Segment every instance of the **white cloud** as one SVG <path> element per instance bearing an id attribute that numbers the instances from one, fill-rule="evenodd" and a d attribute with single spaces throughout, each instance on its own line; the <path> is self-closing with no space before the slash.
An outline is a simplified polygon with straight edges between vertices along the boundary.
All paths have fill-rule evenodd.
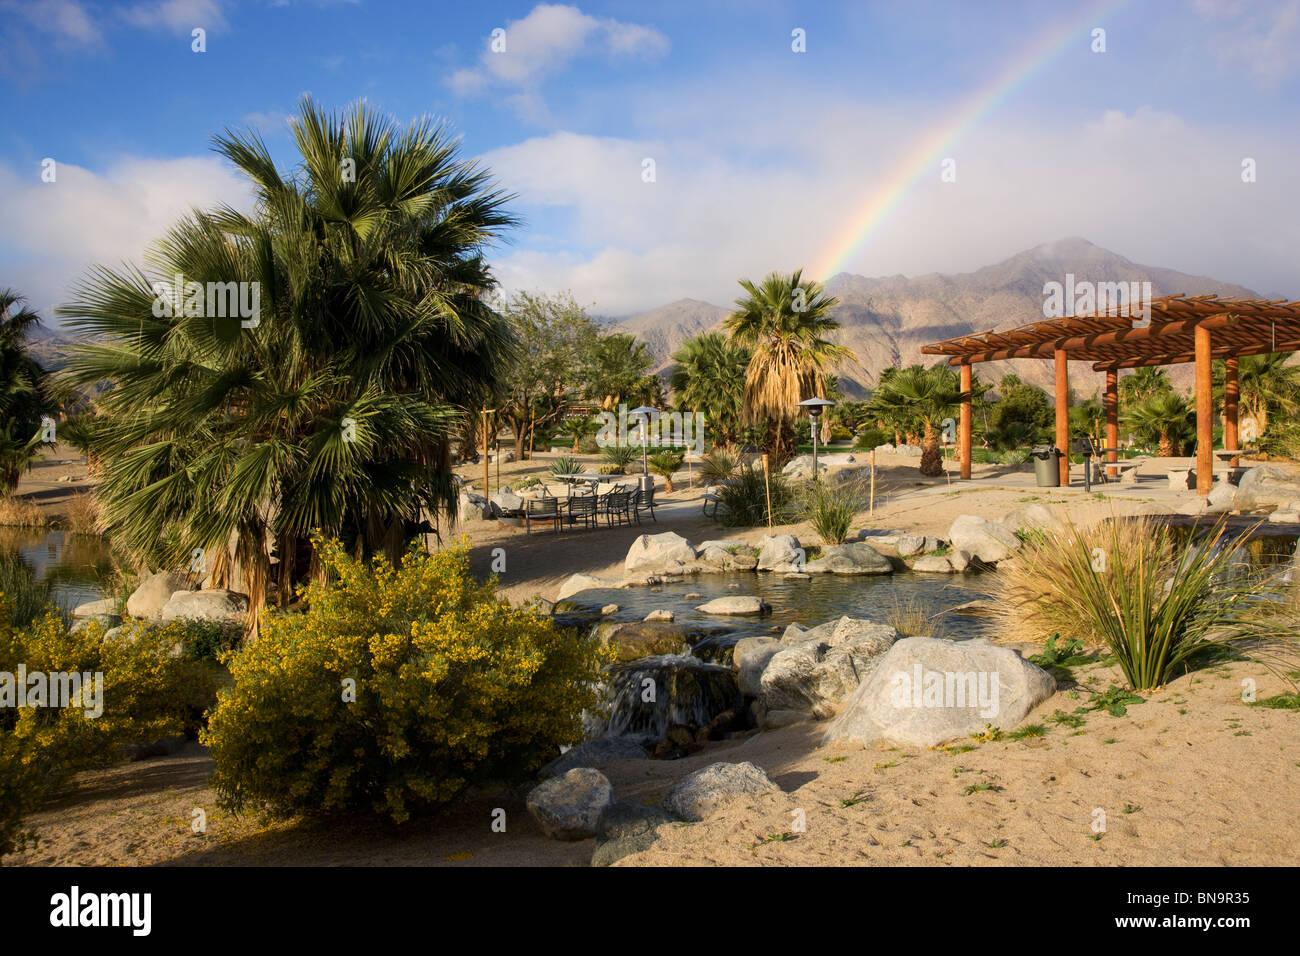
<path id="1" fill-rule="evenodd" d="M 55 37 L 60 42 L 71 45 L 90 46 L 98 44 L 101 38 L 99 29 L 83 3 L 74 0 L 26 0 L 11 0 L 0 4 L 0 11 L 19 14 L 40 30 Z"/>
<path id="2" fill-rule="evenodd" d="M 925 127 L 924 121 L 832 106 L 807 110 L 801 121 L 818 134 L 804 138 L 783 161 L 754 162 L 752 151 L 769 133 L 732 126 L 712 138 L 677 131 L 654 142 L 559 133 L 530 139 L 483 157 L 505 187 L 520 194 L 519 211 L 542 232 L 568 235 L 569 244 L 532 242 L 527 227 L 493 259 L 496 272 L 506 289 L 570 290 L 605 314 L 626 315 L 686 296 L 728 305 L 737 293 L 736 279 L 779 270 L 828 268 L 873 276 L 971 271 L 1043 242 L 1078 234 L 1137 262 L 1297 295 L 1292 251 L 1300 244 L 1300 172 L 1289 160 L 1300 147 L 1295 131 L 1271 130 L 1246 143 L 1170 113 L 1146 108 L 1051 123 L 1004 122 L 982 126 L 949 150 L 957 162 L 957 183 L 943 184 L 936 159 L 871 228 L 861 229 L 870 202 L 896 197 L 892 184 Z M 1259 161 L 1259 182 L 1244 184 L 1239 176 L 1244 155 Z M 655 157 L 657 182 L 641 182 L 641 159 Z"/>
<path id="3" fill-rule="evenodd" d="M 243 209 L 252 206 L 247 181 L 214 157 L 155 159 L 133 157 L 122 159 L 99 174 L 71 164 L 58 164 L 55 183 L 41 182 L 39 167 L 21 170 L 0 163 L 0 194 L 5 195 L 6 221 L 23 225 L 0 240 L 0 284 L 16 287 L 42 315 L 48 325 L 54 324 L 53 306 L 66 301 L 70 290 L 94 263 L 117 269 L 125 261 L 140 265 L 147 246 L 162 236 L 174 221 L 193 208 L 207 208 L 222 201 Z"/>
<path id="4" fill-rule="evenodd" d="M 217 0 L 161 0 L 161 2 L 140 3 L 121 10 L 121 14 L 126 21 L 138 27 L 149 29 L 160 28 L 179 34 L 189 34 L 195 27 L 209 30 L 222 28 L 227 25 Z"/>
<path id="5" fill-rule="evenodd" d="M 1300 48 L 1300 0 L 1261 0 L 1248 4 L 1238 0 L 1198 0 L 1196 7 L 1205 20 L 1222 21 L 1226 24 L 1210 42 L 1210 48 L 1224 64 L 1244 67 L 1266 86 L 1275 86 L 1300 69 L 1296 51 Z"/>
<path id="6" fill-rule="evenodd" d="M 491 37 L 476 67 L 457 70 L 448 77 L 448 84 L 457 95 L 474 95 L 494 85 L 521 89 L 511 99 L 518 110 L 543 110 L 537 90 L 546 77 L 559 71 L 581 54 L 591 52 L 603 54 L 606 59 L 615 62 L 631 59 L 652 60 L 666 55 L 670 46 L 668 38 L 653 27 L 588 15 L 573 5 L 539 4 L 520 20 L 508 22 L 504 27 L 504 49 L 493 50 Z"/>

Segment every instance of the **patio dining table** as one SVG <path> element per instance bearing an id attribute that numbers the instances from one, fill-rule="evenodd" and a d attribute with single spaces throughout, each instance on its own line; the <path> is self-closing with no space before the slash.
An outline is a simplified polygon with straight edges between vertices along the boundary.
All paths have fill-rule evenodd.
<path id="1" fill-rule="evenodd" d="M 613 476 L 595 474 L 577 473 L 569 473 L 567 474 L 559 474 L 552 476 L 558 479 L 579 482 L 585 482 L 592 486 L 593 491 L 603 482 L 609 481 Z"/>

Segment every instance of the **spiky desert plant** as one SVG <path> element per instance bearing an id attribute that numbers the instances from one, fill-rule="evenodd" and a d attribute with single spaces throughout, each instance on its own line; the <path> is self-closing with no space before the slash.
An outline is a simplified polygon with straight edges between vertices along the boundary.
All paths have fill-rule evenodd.
<path id="1" fill-rule="evenodd" d="M 1114 655 L 1131 689 L 1151 689 L 1166 683 L 1203 651 L 1223 646 L 1249 651 L 1262 659 L 1282 647 L 1294 652 L 1295 618 L 1279 598 L 1288 586 L 1275 571 L 1252 571 L 1245 564 L 1246 535 L 1230 537 L 1222 519 L 1197 540 L 1191 534 L 1182 539 L 1168 523 L 1148 517 L 1112 519 L 1082 528 L 1069 525 L 1054 533 L 1029 537 L 1014 560 L 1000 565 L 993 611 L 1004 635 L 1021 641 L 1028 635 L 1064 634 L 1107 647 Z"/>
<path id="2" fill-rule="evenodd" d="M 730 479 L 741 465 L 741 454 L 733 447 L 715 448 L 715 449 L 701 457 L 701 479 L 706 482 L 716 482 Z"/>

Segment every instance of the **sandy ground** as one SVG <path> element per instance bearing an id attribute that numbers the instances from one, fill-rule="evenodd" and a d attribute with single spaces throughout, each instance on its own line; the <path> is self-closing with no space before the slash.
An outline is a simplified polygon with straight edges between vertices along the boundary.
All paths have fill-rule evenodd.
<path id="1" fill-rule="evenodd" d="M 1281 680 L 1245 661 L 1182 676 L 1121 717 L 1093 711 L 1078 729 L 1049 720 L 1056 711 L 1069 713 L 1118 679 L 1113 669 L 1097 666 L 1075 670 L 1080 689 L 1063 689 L 1029 716 L 1025 725 L 1044 724 L 1044 735 L 935 749 L 818 747 L 824 724 L 810 723 L 715 745 L 679 761 L 625 760 L 606 768 L 618 800 L 657 802 L 676 779 L 711 762 L 749 760 L 766 769 L 783 793 L 737 802 L 702 824 L 662 826 L 657 845 L 619 865 L 748 864 L 1004 865 L 1023 864 L 1294 865 L 1300 856 L 1300 751 L 1295 744 L 1300 712 L 1245 706 L 1240 698 L 1242 678 L 1255 678 L 1261 698 L 1287 689 Z M 3 861 L 12 865 L 379 865 L 586 865 L 593 843 L 560 843 L 544 838 L 524 809 L 521 792 L 479 793 L 451 812 L 395 833 L 366 822 L 266 821 L 222 812 L 206 783 L 212 763 L 198 744 L 173 755 L 84 774 L 61 800 L 28 820 L 40 837 L 37 846 Z M 1033 487 L 1033 474 L 977 464 L 973 484 L 920 479 L 913 460 L 886 462 L 881 456 L 876 514 L 862 514 L 854 527 L 889 528 L 943 536 L 954 517 L 965 512 L 996 517 L 1031 502 L 1062 504 L 1076 522 L 1189 498 L 1167 491 L 1163 463 L 1153 462 L 1137 486 L 1109 486 L 1100 494 Z M 455 532 L 469 535 L 474 567 L 486 574 L 495 548 L 506 549 L 501 591 L 514 602 L 539 594 L 550 599 L 568 574 L 580 571 L 618 579 L 628 546 L 640 533 L 673 530 L 696 542 L 708 537 L 761 538 L 769 530 L 730 531 L 702 518 L 699 485 L 663 495 L 658 524 L 572 533 L 516 529 L 488 521 L 466 521 Z M 502 463 L 501 483 L 547 469 L 550 455 L 527 462 Z M 494 834 L 489 825 L 495 808 L 507 810 L 507 832 Z M 777 528 L 815 543 L 806 524 Z M 1097 808 L 1106 814 L 1106 833 L 1092 831 Z M 206 832 L 193 832 L 196 807 L 206 815 Z M 806 818 L 806 832 L 793 832 L 796 809 Z M 480 467 L 466 469 L 467 476 L 483 479 Z"/>

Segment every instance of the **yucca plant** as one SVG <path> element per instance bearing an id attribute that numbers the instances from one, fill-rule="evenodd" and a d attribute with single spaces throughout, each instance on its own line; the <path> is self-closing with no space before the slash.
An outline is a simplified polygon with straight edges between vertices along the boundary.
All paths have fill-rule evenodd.
<path id="1" fill-rule="evenodd" d="M 719 503 L 718 520 L 727 527 L 754 527 L 766 524 L 781 524 L 794 517 L 794 495 L 788 483 L 778 472 L 770 473 L 770 487 L 766 486 L 762 469 L 754 466 L 740 467 L 731 483 L 718 487 Z M 770 516 L 768 505 L 770 491 Z"/>
<path id="2" fill-rule="evenodd" d="M 1256 657 L 1284 646 L 1294 647 L 1294 615 L 1278 598 L 1287 586 L 1276 572 L 1253 572 L 1244 567 L 1247 536 L 1230 537 L 1222 520 L 1198 540 L 1179 538 L 1169 524 L 1144 517 L 1108 520 L 1086 528 L 1068 526 L 1058 533 L 1028 539 L 1016 559 L 1000 566 L 996 612 L 1005 634 L 1021 639 L 1027 633 L 1071 635 L 1111 650 L 1132 690 L 1161 687 L 1201 653 L 1217 648 L 1249 649 Z"/>
<path id="3" fill-rule="evenodd" d="M 572 479 L 564 479 L 559 477 L 559 475 L 580 473 L 582 465 L 576 457 L 568 456 L 563 456 L 554 460 L 550 466 L 550 474 L 559 481 L 566 484 L 572 483 Z"/>
<path id="4" fill-rule="evenodd" d="M 661 450 L 647 459 L 649 469 L 652 473 L 665 477 L 665 492 L 671 494 L 674 490 L 672 479 L 677 470 L 681 467 L 684 459 L 684 452 L 669 450 Z"/>
<path id="5" fill-rule="evenodd" d="M 731 447 L 716 448 L 709 453 L 701 456 L 701 479 L 707 483 L 723 481 L 732 477 L 740 466 L 741 457 L 738 451 Z"/>

